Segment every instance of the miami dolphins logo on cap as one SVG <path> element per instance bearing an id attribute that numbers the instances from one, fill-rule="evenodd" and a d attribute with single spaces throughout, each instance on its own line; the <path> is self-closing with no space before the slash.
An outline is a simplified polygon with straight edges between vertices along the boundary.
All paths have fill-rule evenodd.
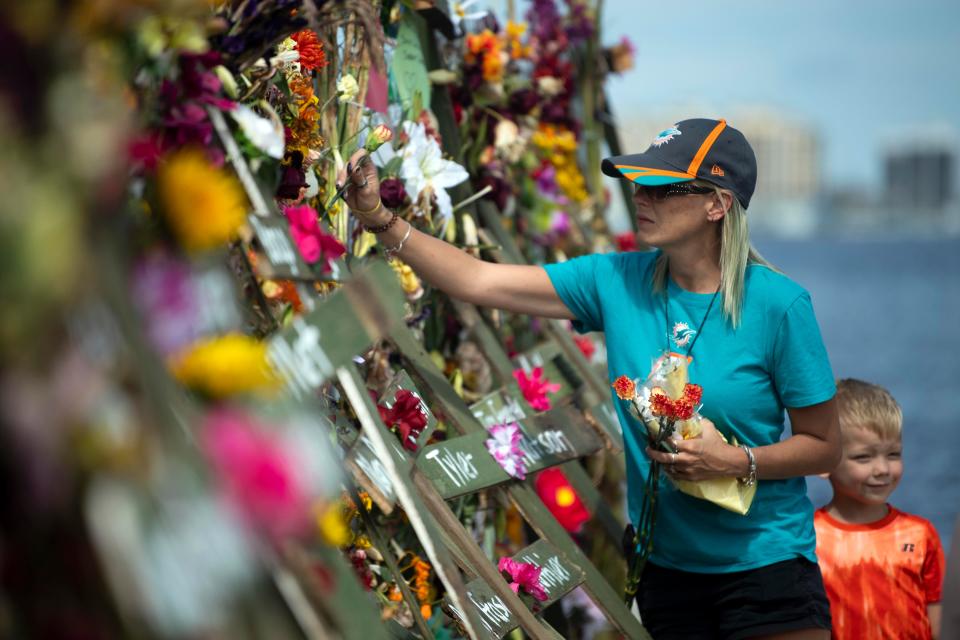
<path id="1" fill-rule="evenodd" d="M 660 132 L 652 142 L 652 146 L 658 147 L 670 141 L 676 136 L 682 135 L 677 124 Z"/>

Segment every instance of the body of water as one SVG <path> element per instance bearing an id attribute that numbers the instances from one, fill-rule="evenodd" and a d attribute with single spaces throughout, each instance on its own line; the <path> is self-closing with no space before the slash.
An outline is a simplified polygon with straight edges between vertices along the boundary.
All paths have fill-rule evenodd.
<path id="1" fill-rule="evenodd" d="M 850 240 L 834 238 L 792 241 L 757 238 L 754 245 L 767 259 L 810 292 L 836 377 L 853 377 L 884 385 L 903 408 L 904 476 L 889 501 L 898 508 L 925 517 L 935 525 L 946 547 L 960 512 L 960 239 L 902 240 Z M 809 494 L 817 507 L 830 500 L 831 488 L 825 479 L 809 478 Z"/>

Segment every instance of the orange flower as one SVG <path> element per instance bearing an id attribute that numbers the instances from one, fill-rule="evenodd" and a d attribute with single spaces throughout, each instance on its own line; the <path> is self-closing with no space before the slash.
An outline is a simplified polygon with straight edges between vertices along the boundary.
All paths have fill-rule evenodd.
<path id="1" fill-rule="evenodd" d="M 636 394 L 636 386 L 633 380 L 623 374 L 616 379 L 612 385 L 618 397 L 624 400 L 632 400 Z"/>
<path id="2" fill-rule="evenodd" d="M 474 64 L 480 62 L 484 80 L 490 83 L 498 82 L 503 79 L 504 65 L 502 53 L 502 42 L 491 30 L 487 29 L 479 34 L 472 34 L 467 36 L 467 53 L 465 58 L 468 63 Z"/>
<path id="3" fill-rule="evenodd" d="M 291 35 L 291 37 L 297 44 L 297 48 L 299 55 L 299 61 L 302 68 L 308 71 L 322 68 L 328 64 L 323 47 L 317 36 L 312 30 L 305 29 Z"/>
<path id="4" fill-rule="evenodd" d="M 284 302 L 291 305 L 295 313 L 300 313 L 303 309 L 303 304 L 297 291 L 295 283 L 288 280 L 271 280 L 267 279 L 262 283 L 261 288 L 267 299 L 277 302 Z"/>

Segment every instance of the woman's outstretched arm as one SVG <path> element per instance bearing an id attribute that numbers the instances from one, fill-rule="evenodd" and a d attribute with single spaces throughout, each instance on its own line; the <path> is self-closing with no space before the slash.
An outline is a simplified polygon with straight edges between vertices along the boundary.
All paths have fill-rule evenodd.
<path id="1" fill-rule="evenodd" d="M 402 248 L 396 254 L 426 282 L 451 296 L 477 305 L 540 316 L 573 320 L 573 315 L 557 294 L 545 270 L 540 266 L 499 264 L 480 260 L 442 240 L 413 229 L 406 221 L 399 220 L 388 229 L 377 234 L 379 242 L 385 247 L 396 247 L 403 241 Z M 366 161 L 349 174 L 354 186 L 346 191 L 345 201 L 359 221 L 367 227 L 383 226 L 390 221 L 393 214 L 380 205 L 378 173 L 372 162 Z M 349 166 L 353 169 L 366 153 L 362 149 L 352 156 Z M 348 178 L 345 171 L 340 174 L 339 182 Z"/>

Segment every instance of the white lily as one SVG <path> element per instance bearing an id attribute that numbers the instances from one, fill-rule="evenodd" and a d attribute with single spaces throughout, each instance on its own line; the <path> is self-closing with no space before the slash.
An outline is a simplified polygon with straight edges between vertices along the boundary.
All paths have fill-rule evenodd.
<path id="1" fill-rule="evenodd" d="M 407 144 L 400 150 L 400 155 L 403 159 L 399 175 L 404 181 L 406 191 L 416 203 L 424 192 L 435 195 L 440 214 L 446 223 L 451 217 L 453 212 L 452 201 L 446 189 L 457 185 L 468 179 L 469 175 L 463 167 L 455 162 L 444 159 L 439 145 L 435 139 L 427 135 L 423 124 L 407 121 L 402 125 L 407 138 Z"/>
<path id="2" fill-rule="evenodd" d="M 244 134 L 251 143 L 269 156 L 278 159 L 282 158 L 284 153 L 284 132 L 282 124 L 278 117 L 268 118 L 260 116 L 248 106 L 243 104 L 239 104 L 230 113 L 239 125 Z"/>
<path id="3" fill-rule="evenodd" d="M 452 2 L 450 8 L 450 18 L 459 32 L 463 30 L 461 25 L 464 21 L 480 19 L 486 16 L 490 12 L 486 10 L 482 11 L 476 11 L 468 13 L 468 9 L 479 2 L 481 0 L 465 0 L 462 2 Z"/>

